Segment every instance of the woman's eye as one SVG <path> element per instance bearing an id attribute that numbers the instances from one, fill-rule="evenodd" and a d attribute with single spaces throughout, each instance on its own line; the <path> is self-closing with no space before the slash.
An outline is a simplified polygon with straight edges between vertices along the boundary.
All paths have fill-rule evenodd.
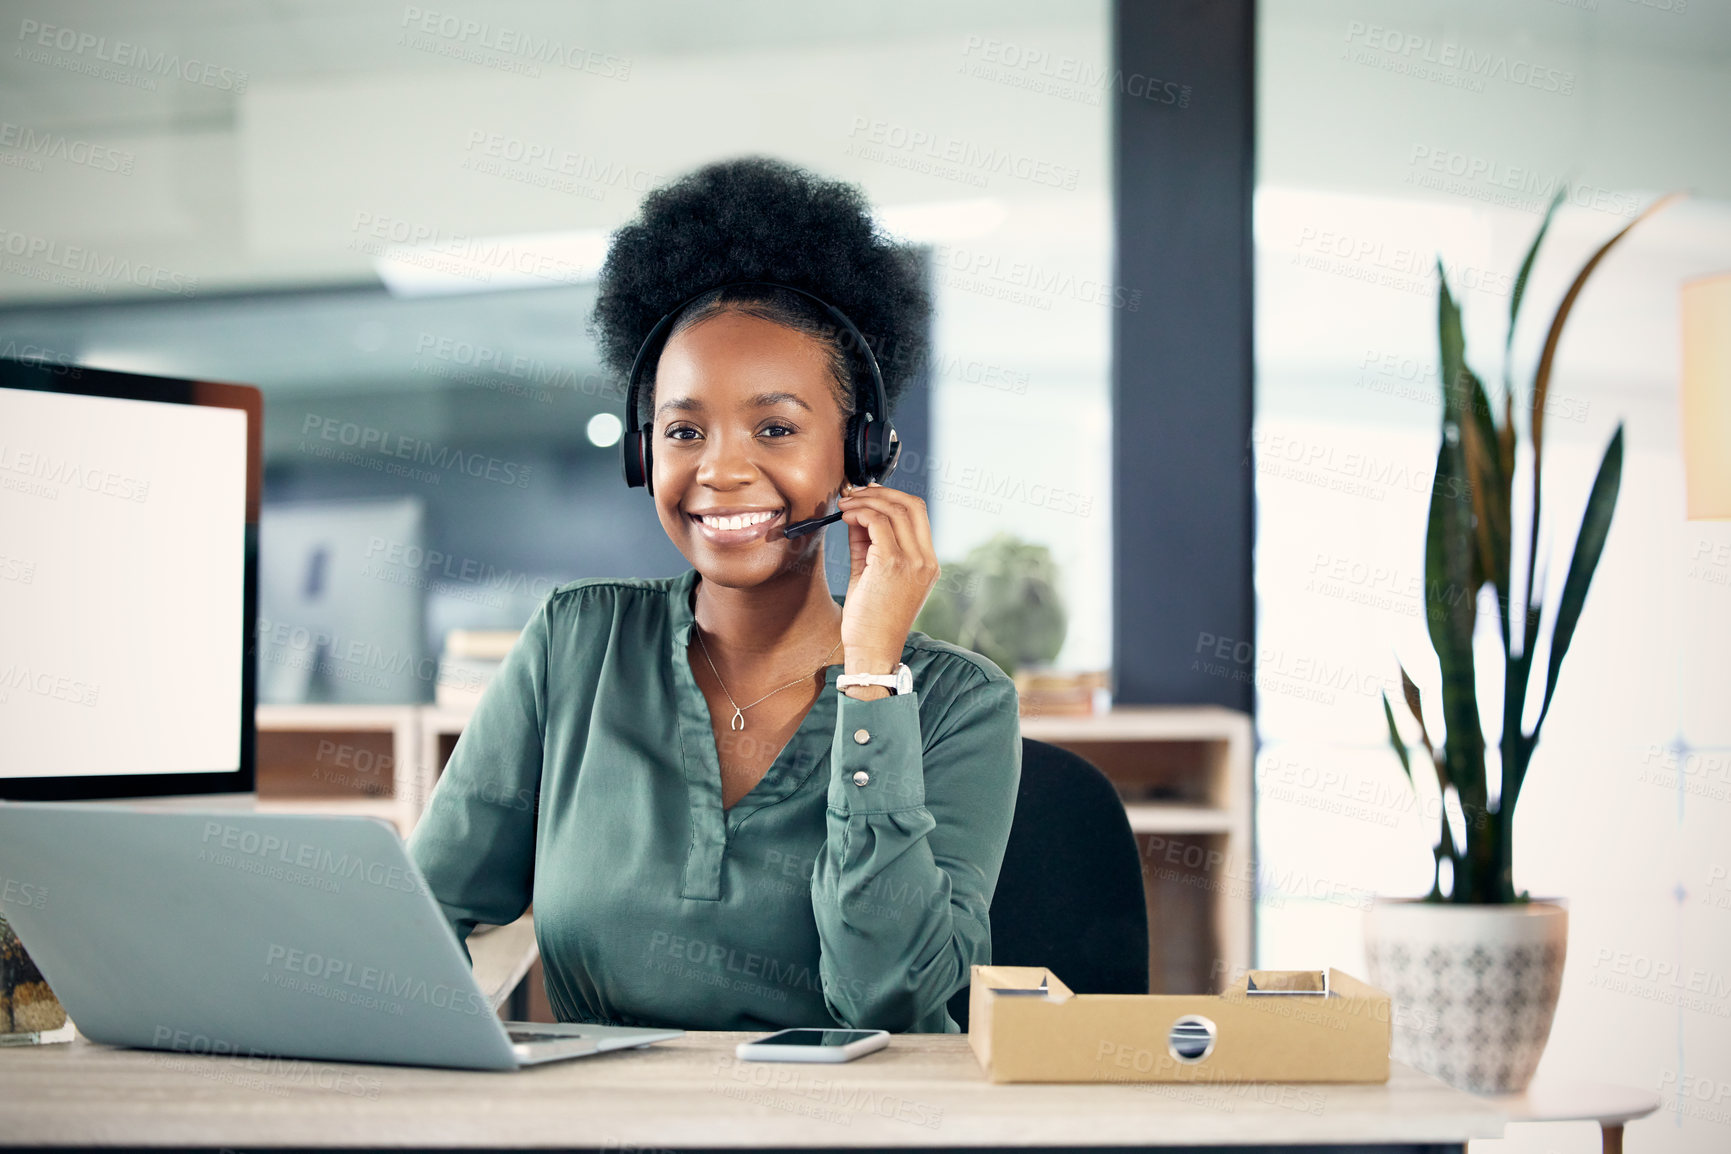
<path id="1" fill-rule="evenodd" d="M 664 436 L 670 439 L 681 440 L 689 440 L 699 435 L 697 430 L 689 426 L 671 426 L 664 431 Z"/>
<path id="2" fill-rule="evenodd" d="M 794 434 L 797 430 L 791 426 L 778 423 L 774 423 L 764 427 L 763 432 L 766 434 L 774 434 L 778 436 L 785 436 Z"/>

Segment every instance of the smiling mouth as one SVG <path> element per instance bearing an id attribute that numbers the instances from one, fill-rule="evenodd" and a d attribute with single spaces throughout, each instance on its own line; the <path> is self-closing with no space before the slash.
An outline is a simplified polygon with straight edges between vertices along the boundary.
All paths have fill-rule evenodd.
<path id="1" fill-rule="evenodd" d="M 693 521 L 714 533 L 737 533 L 743 536 L 754 530 L 761 528 L 780 518 L 781 510 L 765 510 L 754 512 L 720 516 L 688 514 Z"/>

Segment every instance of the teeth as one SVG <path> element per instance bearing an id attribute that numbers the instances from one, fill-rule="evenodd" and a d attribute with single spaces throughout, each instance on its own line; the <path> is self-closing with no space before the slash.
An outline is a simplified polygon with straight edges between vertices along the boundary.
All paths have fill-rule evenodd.
<path id="1" fill-rule="evenodd" d="M 701 519 L 706 526 L 722 530 L 735 530 L 745 528 L 768 521 L 775 515 L 771 510 L 761 512 L 722 517 L 704 516 Z"/>

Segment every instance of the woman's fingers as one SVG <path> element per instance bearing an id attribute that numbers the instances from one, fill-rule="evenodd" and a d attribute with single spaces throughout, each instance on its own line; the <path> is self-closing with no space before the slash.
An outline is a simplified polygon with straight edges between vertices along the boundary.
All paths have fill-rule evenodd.
<path id="1" fill-rule="evenodd" d="M 937 579 L 938 565 L 925 503 L 915 495 L 873 484 L 868 488 L 855 489 L 841 498 L 837 506 L 847 512 L 871 512 L 884 518 L 893 537 L 872 537 L 873 544 L 893 545 L 897 556 L 884 558 L 897 568 L 904 569 L 912 579 L 929 585 Z"/>
<path id="2" fill-rule="evenodd" d="M 880 559 L 895 567 L 908 552 L 902 538 L 906 530 L 899 526 L 889 511 L 878 506 L 862 505 L 843 506 L 844 520 L 865 530 L 867 545 L 879 554 Z M 855 545 L 850 533 L 850 550 Z"/>
<path id="3" fill-rule="evenodd" d="M 917 530 L 904 502 L 887 497 L 878 491 L 858 491 L 841 499 L 837 506 L 846 511 L 870 512 L 883 518 L 892 535 L 882 543 L 893 548 L 902 557 L 917 557 L 923 552 Z M 909 497 L 905 493 L 897 497 Z"/>

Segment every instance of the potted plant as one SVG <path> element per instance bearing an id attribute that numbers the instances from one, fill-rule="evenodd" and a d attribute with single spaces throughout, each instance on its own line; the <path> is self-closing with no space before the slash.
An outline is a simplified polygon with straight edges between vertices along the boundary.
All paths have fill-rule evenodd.
<path id="1" fill-rule="evenodd" d="M 1499 418 L 1479 376 L 1466 364 L 1460 310 L 1439 264 L 1438 315 L 1444 411 L 1425 545 L 1426 624 L 1441 674 L 1441 702 L 1426 702 L 1403 666 L 1400 672 L 1404 703 L 1417 727 L 1416 749 L 1403 738 L 1387 694 L 1382 695 L 1389 736 L 1402 769 L 1416 790 L 1414 753 L 1421 749 L 1440 790 L 1433 888 L 1424 899 L 1378 901 L 1367 914 L 1366 945 L 1370 976 L 1395 1002 L 1393 1056 L 1466 1090 L 1493 1093 L 1517 1092 L 1527 1087 L 1549 1035 L 1566 951 L 1567 913 L 1560 901 L 1535 901 L 1512 877 L 1512 831 L 1516 806 L 1609 530 L 1619 491 L 1624 448 L 1621 423 L 1610 439 L 1590 492 L 1565 578 L 1549 613 L 1547 575 L 1539 535 L 1546 402 L 1560 334 L 1587 280 L 1605 256 L 1634 226 L 1670 199 L 1656 201 L 1601 246 L 1575 276 L 1550 323 L 1524 409 L 1531 449 L 1524 572 L 1516 572 L 1513 519 L 1518 437 L 1509 353 L 1528 277 L 1563 193 L 1550 206 L 1513 282 Z M 1503 692 L 1495 764 L 1499 789 L 1492 795 L 1473 644 L 1480 592 L 1494 590 Z M 1531 729 L 1524 727 L 1542 620 L 1551 620 L 1539 705 Z"/>
<path id="2" fill-rule="evenodd" d="M 919 631 L 984 655 L 1012 676 L 1022 668 L 1051 661 L 1062 648 L 1068 622 L 1058 589 L 1058 570 L 1049 548 L 1000 532 L 970 551 L 962 561 L 943 563 L 940 580 L 933 588 L 914 625 Z"/>

